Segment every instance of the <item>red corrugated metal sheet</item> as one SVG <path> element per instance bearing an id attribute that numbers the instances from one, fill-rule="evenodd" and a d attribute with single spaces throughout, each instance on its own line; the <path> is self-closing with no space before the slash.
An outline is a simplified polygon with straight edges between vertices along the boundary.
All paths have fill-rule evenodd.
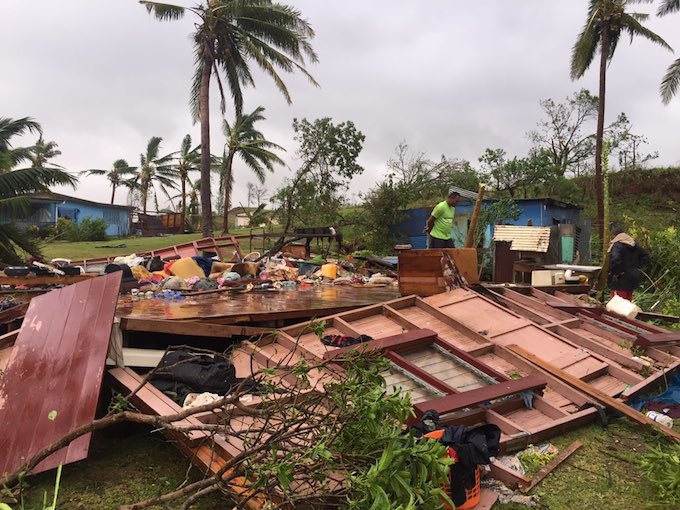
<path id="1" fill-rule="evenodd" d="M 37 452 L 79 427 L 88 423 L 94 418 L 121 279 L 120 271 L 47 293 L 32 300 L 17 339 L 7 369 L 0 378 L 0 474 L 13 472 Z M 45 460 L 32 471 L 36 473 L 85 458 L 88 454 L 90 434 L 81 437 Z"/>

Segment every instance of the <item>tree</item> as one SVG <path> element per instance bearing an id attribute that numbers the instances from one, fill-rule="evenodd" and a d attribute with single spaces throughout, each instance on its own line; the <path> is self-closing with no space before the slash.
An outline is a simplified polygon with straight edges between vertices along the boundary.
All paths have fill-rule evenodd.
<path id="1" fill-rule="evenodd" d="M 121 186 L 126 187 L 130 193 L 135 189 L 136 185 L 133 177 L 136 172 L 136 168 L 130 166 L 125 159 L 119 159 L 113 162 L 112 168 L 108 170 L 100 169 L 89 169 L 80 173 L 84 175 L 105 175 L 110 184 L 112 189 L 111 200 L 110 204 L 114 203 L 117 188 Z"/>
<path id="2" fill-rule="evenodd" d="M 255 122 L 266 119 L 263 114 L 265 109 L 260 106 L 251 113 L 245 115 L 237 114 L 233 127 L 224 119 L 223 126 L 223 132 L 227 140 L 224 148 L 223 165 L 220 182 L 224 197 L 223 230 L 222 234 L 228 233 L 229 228 L 228 223 L 229 209 L 231 205 L 231 194 L 234 181 L 233 164 L 237 155 L 254 174 L 262 185 L 265 180 L 266 171 L 273 172 L 275 164 L 284 165 L 283 160 L 273 151 L 286 149 L 267 140 L 262 133 L 255 128 Z"/>
<path id="3" fill-rule="evenodd" d="M 184 229 L 186 223 L 187 203 L 187 183 L 191 184 L 190 179 L 190 172 L 199 170 L 198 164 L 200 163 L 200 146 L 191 148 L 192 142 L 191 136 L 188 133 L 183 139 L 180 151 L 176 155 L 175 170 L 180 181 L 181 213 L 181 222 Z"/>
<path id="4" fill-rule="evenodd" d="M 213 74 L 217 80 L 222 112 L 225 113 L 224 79 L 234 102 L 236 114 L 241 114 L 243 105 L 242 86 L 255 85 L 250 63 L 254 61 L 256 65 L 273 79 L 277 87 L 290 105 L 291 97 L 278 71 L 293 72 L 298 69 L 316 86 L 315 81 L 305 68 L 305 57 L 314 63 L 319 59 L 308 41 L 315 35 L 311 25 L 301 17 L 301 13 L 289 6 L 265 0 L 208 0 L 194 7 L 185 7 L 149 1 L 139 0 L 160 21 L 179 20 L 188 11 L 198 18 L 193 36 L 195 52 L 195 67 L 190 100 L 194 120 L 201 120 L 201 160 L 203 236 L 213 235 L 210 179 L 211 171 L 209 109 L 209 93 L 211 78 Z"/>
<path id="5" fill-rule="evenodd" d="M 513 199 L 517 192 L 521 190 L 525 198 L 534 193 L 541 190 L 546 185 L 550 185 L 557 179 L 562 178 L 559 167 L 553 163 L 552 154 L 544 149 L 532 149 L 527 157 L 508 159 L 506 152 L 502 149 L 487 149 L 479 160 L 482 164 L 482 171 L 493 186 L 499 191 L 506 191 Z"/>
<path id="6" fill-rule="evenodd" d="M 664 104 L 668 104 L 672 98 L 678 91 L 680 87 L 680 58 L 678 58 L 670 65 L 662 81 L 660 89 L 662 98 Z M 675 12 L 680 11 L 680 0 L 663 0 L 657 13 L 660 17 Z"/>
<path id="7" fill-rule="evenodd" d="M 529 138 L 537 148 L 548 150 L 552 161 L 562 176 L 575 169 L 577 175 L 582 164 L 593 157 L 595 141 L 593 134 L 584 135 L 583 131 L 585 124 L 597 116 L 598 97 L 591 95 L 588 90 L 583 89 L 566 98 L 565 103 L 556 103 L 551 99 L 540 100 L 540 105 L 547 118 L 542 119 L 538 124 L 538 129 L 527 134 Z"/>
<path id="8" fill-rule="evenodd" d="M 148 142 L 144 153 L 140 154 L 140 163 L 135 179 L 136 185 L 135 189 L 139 194 L 143 213 L 147 214 L 147 205 L 150 194 L 154 199 L 156 212 L 159 208 L 158 203 L 158 194 L 156 186 L 169 198 L 168 189 L 176 189 L 174 180 L 177 176 L 177 172 L 172 163 L 172 155 L 159 156 L 160 149 L 160 145 L 162 141 L 162 137 L 152 137 Z"/>
<path id="9" fill-rule="evenodd" d="M 364 168 L 356 161 L 362 149 L 365 136 L 355 126 L 353 122 L 347 121 L 337 124 L 327 117 L 310 122 L 306 118 L 299 121 L 294 118 L 293 125 L 296 140 L 300 144 L 297 154 L 301 161 L 301 166 L 295 173 L 277 192 L 273 200 L 279 204 L 277 215 L 286 233 L 294 225 L 304 225 L 312 222 L 316 225 L 334 223 L 339 217 L 339 208 L 343 200 L 343 192 L 347 190 L 349 183 L 353 177 L 362 173 Z M 280 238 L 273 247 L 281 246 L 285 238 Z"/>
<path id="10" fill-rule="evenodd" d="M 44 142 L 42 135 L 41 135 L 33 147 L 29 148 L 31 153 L 29 157 L 32 168 L 42 168 L 48 166 L 62 168 L 62 167 L 53 163 L 49 163 L 49 160 L 62 154 L 58 149 L 58 145 L 55 141 Z"/>
<path id="11" fill-rule="evenodd" d="M 55 185 L 66 185 L 75 187 L 77 180 L 74 176 L 58 168 L 44 167 L 14 168 L 25 161 L 30 161 L 31 147 L 14 147 L 13 138 L 28 133 L 41 133 L 41 125 L 27 117 L 18 119 L 0 118 L 0 212 L 16 215 L 30 215 L 30 203 L 27 194 L 38 192 L 50 192 L 49 187 Z M 7 263 L 16 263 L 20 261 L 19 251 L 35 255 L 39 254 L 39 247 L 35 241 L 11 223 L 1 223 L 0 228 L 0 261 Z"/>
<path id="12" fill-rule="evenodd" d="M 251 182 L 247 182 L 247 204 L 249 208 L 253 201 L 257 207 L 264 202 L 267 189 L 262 186 L 258 186 Z"/>
<path id="13" fill-rule="evenodd" d="M 636 36 L 643 37 L 667 49 L 671 49 L 664 39 L 641 24 L 650 15 L 633 12 L 625 12 L 630 0 L 590 0 L 587 20 L 572 50 L 571 71 L 571 78 L 575 80 L 582 77 L 593 61 L 598 50 L 600 54 L 598 114 L 597 121 L 595 163 L 595 184 L 597 208 L 597 223 L 600 239 L 603 239 L 604 219 L 604 203 L 602 161 L 602 148 L 604 133 L 607 65 L 612 59 L 622 33 L 626 32 L 631 36 L 631 40 Z M 602 254 L 606 250 L 606 246 L 602 245 Z"/>

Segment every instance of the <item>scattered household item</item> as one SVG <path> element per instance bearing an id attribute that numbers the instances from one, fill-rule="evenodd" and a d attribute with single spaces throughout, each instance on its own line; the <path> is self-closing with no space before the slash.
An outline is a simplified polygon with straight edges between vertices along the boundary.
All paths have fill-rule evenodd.
<path id="1" fill-rule="evenodd" d="M 30 272 L 30 268 L 23 266 L 9 266 L 4 269 L 5 275 L 9 277 L 23 277 L 27 276 Z"/>
<path id="2" fill-rule="evenodd" d="M 628 319 L 634 319 L 641 310 L 638 306 L 631 302 L 617 295 L 616 295 L 610 299 L 606 306 L 606 310 L 608 311 L 627 318 Z"/>
<path id="3" fill-rule="evenodd" d="M 665 414 L 658 412 L 654 411 L 650 411 L 646 413 L 647 417 L 660 424 L 667 427 L 672 428 L 674 423 L 673 419 Z"/>
<path id="4" fill-rule="evenodd" d="M 175 261 L 169 268 L 170 272 L 175 276 L 187 279 L 194 276 L 201 278 L 205 276 L 204 270 L 200 267 L 194 259 L 190 257 L 186 257 Z"/>
<path id="5" fill-rule="evenodd" d="M 325 264 L 321 266 L 321 275 L 325 278 L 334 279 L 337 277 L 337 273 L 338 267 L 336 264 Z"/>

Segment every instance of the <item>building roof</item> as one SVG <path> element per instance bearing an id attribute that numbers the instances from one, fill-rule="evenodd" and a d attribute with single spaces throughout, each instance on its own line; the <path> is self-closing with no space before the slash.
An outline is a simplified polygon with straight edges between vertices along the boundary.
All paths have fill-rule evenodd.
<path id="1" fill-rule="evenodd" d="M 494 241 L 503 241 L 512 243 L 510 249 L 514 251 L 539 252 L 544 253 L 548 251 L 551 227 L 518 226 L 510 225 L 496 225 L 494 228 Z"/>
<path id="2" fill-rule="evenodd" d="M 124 209 L 128 211 L 136 209 L 134 207 L 130 206 L 111 204 L 96 202 L 52 192 L 41 192 L 28 195 L 31 200 L 35 200 L 47 202 L 61 202 L 66 201 L 78 203 L 95 206 L 102 208 L 107 208 Z"/>

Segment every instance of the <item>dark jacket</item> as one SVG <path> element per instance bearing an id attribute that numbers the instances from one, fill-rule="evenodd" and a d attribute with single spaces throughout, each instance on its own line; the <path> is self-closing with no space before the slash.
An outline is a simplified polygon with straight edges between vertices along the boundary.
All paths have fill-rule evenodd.
<path id="1" fill-rule="evenodd" d="M 640 286 L 640 268 L 649 263 L 649 254 L 636 242 L 634 246 L 629 245 L 621 242 L 615 242 L 611 250 L 608 278 L 608 285 L 611 290 L 633 290 Z"/>

